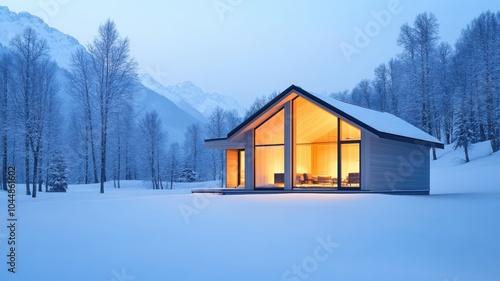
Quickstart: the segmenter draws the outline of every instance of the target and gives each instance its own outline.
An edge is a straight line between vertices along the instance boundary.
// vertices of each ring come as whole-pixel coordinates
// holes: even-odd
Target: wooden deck
[[[429,190],[394,190],[380,191],[358,190],[347,190],[325,189],[309,188],[311,189],[301,188],[296,188],[292,190],[276,189],[277,188],[271,189],[259,189],[251,190],[232,188],[195,188],[197,189],[192,189],[192,193],[199,194],[207,194],[234,195],[259,194],[378,194],[401,195],[429,195]]]

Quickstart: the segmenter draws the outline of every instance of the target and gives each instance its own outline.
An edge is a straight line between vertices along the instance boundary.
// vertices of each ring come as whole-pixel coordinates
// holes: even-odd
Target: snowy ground
[[[192,195],[189,190],[193,187],[218,186],[215,182],[192,185],[177,185],[174,190],[146,190],[142,182],[125,182],[119,191],[108,185],[105,194],[99,194],[96,186],[71,186],[67,194],[40,194],[36,200],[22,194],[23,186],[18,186],[16,274],[7,272],[7,215],[0,217],[0,280],[142,281],[159,280],[411,280],[425,281],[500,280],[500,153],[490,155],[488,144],[478,144],[472,152],[472,163],[463,164],[461,153],[447,149],[439,152],[440,159],[432,164],[431,196],[360,195],[317,195],[309,194],[222,196]],[[3,192],[0,196],[0,211],[7,214],[7,196]]]

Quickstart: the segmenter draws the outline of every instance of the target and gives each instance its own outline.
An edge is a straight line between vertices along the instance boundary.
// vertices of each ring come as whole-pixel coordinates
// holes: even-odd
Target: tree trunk
[[[43,155],[43,151],[40,147],[39,150],[39,166],[37,171],[38,177],[38,192],[42,192],[42,184],[43,182],[42,177],[42,173]]]
[[[90,147],[92,155],[93,167],[94,183],[98,183],[99,182],[97,172],[97,164],[96,157],[94,140],[93,127],[90,98],[88,91],[88,89],[86,89],[86,97],[87,117],[88,127],[89,129]]]
[[[157,163],[158,179],[159,186],[162,190],[163,189],[163,185],[161,177],[160,166],[159,155],[157,155]]]
[[[118,182],[117,187],[120,188],[120,184],[121,170],[121,143],[120,132],[118,132],[118,163],[117,180]]]
[[[90,158],[89,151],[89,127],[87,122],[86,121],[85,128],[85,165],[84,172],[85,170],[84,182],[85,184],[89,184],[89,156]]]
[[[464,145],[465,158],[465,162],[467,163],[471,160],[469,160],[469,156],[468,145]]]
[[[36,189],[37,185],[36,182],[38,170],[38,156],[36,152],[34,152],[33,159],[33,176],[32,193],[32,198],[36,198],[37,188]]]
[[[30,186],[30,171],[29,167],[30,163],[30,158],[29,153],[30,155],[29,141],[29,137],[27,132],[25,138],[25,166],[26,188],[26,192],[28,196],[31,195]]]
[[[106,117],[107,119],[106,115],[103,110],[102,112],[103,112],[101,116],[102,120],[101,122],[102,126],[101,131],[101,175],[100,189],[100,193],[104,193],[104,184],[106,180],[106,140],[107,136]]]
[[[172,158],[171,171],[170,187],[170,189],[173,189],[174,173],[174,169],[175,157]]]
[[[131,172],[129,160],[129,155],[128,140],[126,140],[125,149],[125,179],[127,180],[131,180]]]

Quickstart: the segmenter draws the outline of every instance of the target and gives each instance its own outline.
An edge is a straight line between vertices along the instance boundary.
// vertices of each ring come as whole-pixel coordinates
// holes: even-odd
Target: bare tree
[[[9,120],[8,115],[9,103],[9,99],[11,84],[11,79],[12,79],[10,70],[12,66],[12,58],[10,53],[5,53],[0,56],[0,122],[2,150],[2,189],[7,191],[7,170],[8,148],[8,126]]]
[[[384,112],[388,111],[388,86],[389,80],[387,67],[385,63],[381,63],[375,70],[375,78],[373,82],[377,97],[378,101],[378,109]]]
[[[178,174],[180,170],[179,163],[180,165],[180,151],[181,149],[179,143],[175,142],[170,145],[169,154],[169,161],[170,175],[169,174],[170,180],[170,189],[173,189],[173,183],[178,175]]]
[[[130,51],[129,40],[126,38],[122,39],[119,34],[113,21],[108,20],[98,28],[98,35],[89,46],[89,51],[92,57],[92,65],[96,80],[95,85],[101,133],[100,134],[100,142],[101,146],[100,157],[101,172],[100,177],[100,193],[104,193],[104,183],[106,180],[106,160],[108,132],[108,126],[112,109],[122,100],[130,97],[132,94],[133,87],[137,81],[137,64],[130,56]]]
[[[33,28],[29,27],[13,38],[10,44],[15,55],[15,64],[18,68],[17,72],[18,76],[17,83],[20,94],[20,116],[23,120],[25,132],[25,142],[24,146],[25,150],[25,165],[26,191],[27,195],[31,195],[30,188],[30,140],[33,145],[33,137],[40,132],[35,132],[31,123],[34,119],[31,112],[32,108],[35,103],[34,99],[35,89],[34,80],[36,72],[36,65],[48,56],[48,47],[46,41],[40,38]],[[31,196],[36,197],[36,188]],[[34,183],[37,178],[33,178]]]
[[[185,153],[185,163],[184,168],[188,168],[199,174],[197,170],[202,168],[197,164],[199,164],[201,155],[201,151],[202,147],[201,148],[202,135],[201,128],[199,123],[194,123],[196,124],[189,125],[186,130],[185,135],[184,151]]]
[[[277,95],[278,97],[278,92],[274,91],[272,93],[267,96],[257,97],[250,107],[247,111],[244,118],[246,119],[248,118],[259,110],[269,102],[275,98]]]
[[[227,130],[228,131],[224,133],[230,133],[228,132],[236,128],[241,122],[242,121],[238,113],[235,109],[231,110],[227,110],[225,113],[225,119],[227,124],[226,128]]]
[[[156,111],[152,111],[147,113],[140,121],[140,129],[142,133],[145,143],[146,151],[153,189],[164,189],[161,182],[160,159],[160,152],[164,142],[165,138],[165,134],[162,130],[162,123]]]
[[[95,77],[92,72],[91,59],[90,55],[84,49],[79,49],[71,56],[71,67],[68,74],[69,88],[70,92],[83,109],[85,118],[85,141],[86,151],[90,150],[90,154],[85,154],[85,167],[86,172],[85,179],[85,183],[89,183],[88,175],[89,163],[92,160],[93,176],[93,183],[99,183],[96,156],[94,124],[94,115],[93,110],[95,107],[96,100],[95,91],[92,91],[92,84],[94,83]],[[90,155],[93,159],[89,159]]]
[[[213,111],[209,118],[209,138],[222,138],[226,131],[226,113],[221,107],[217,106]],[[217,150],[215,154],[219,157],[213,157],[213,161],[214,175],[219,175],[220,184],[222,188],[224,185],[224,172],[225,168],[224,163],[224,156],[225,154],[223,150]]]
[[[454,104],[455,100],[451,80],[451,65],[452,47],[447,43],[442,42],[438,47],[437,83],[438,101],[436,105],[438,107],[440,115],[436,116],[436,124],[442,124],[444,135],[444,140],[446,144],[450,144],[452,141],[452,137],[454,133],[454,115],[455,117]],[[439,135],[441,130],[436,130]]]
[[[370,102],[372,98],[372,89],[370,81],[367,79],[363,79],[356,87],[359,91],[361,97],[362,105],[363,105],[368,108],[372,108]]]

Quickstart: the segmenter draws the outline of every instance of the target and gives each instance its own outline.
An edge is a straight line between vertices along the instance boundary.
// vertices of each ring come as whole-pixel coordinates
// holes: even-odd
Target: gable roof
[[[229,140],[234,136],[245,129],[249,125],[289,95],[294,93],[307,99],[315,103],[329,111],[369,131],[382,138],[437,147],[438,148],[444,148],[444,144],[432,136],[403,120],[389,113],[368,109],[340,101],[330,97],[320,97],[312,94],[295,85],[292,85],[251,116],[230,132],[228,133],[227,138]]]

